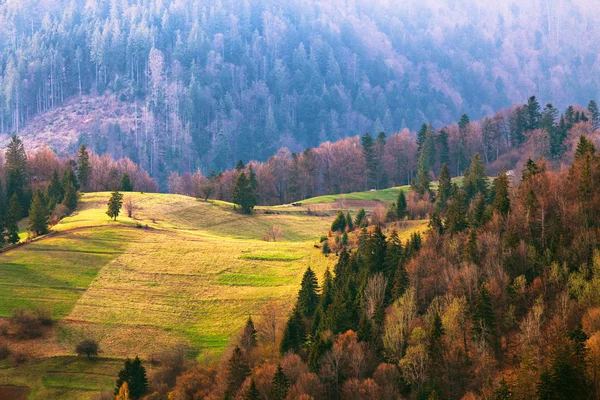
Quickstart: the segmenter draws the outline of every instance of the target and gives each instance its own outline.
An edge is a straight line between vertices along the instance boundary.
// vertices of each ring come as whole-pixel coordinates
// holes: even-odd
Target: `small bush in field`
[[[95,340],[91,339],[84,339],[77,345],[75,350],[78,356],[86,355],[88,359],[91,359],[99,354],[99,345]]]

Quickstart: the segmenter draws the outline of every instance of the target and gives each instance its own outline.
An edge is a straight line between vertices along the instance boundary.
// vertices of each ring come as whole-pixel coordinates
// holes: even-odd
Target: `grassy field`
[[[256,314],[268,302],[273,300],[290,306],[294,300],[303,271],[310,265],[321,278],[325,269],[335,263],[335,257],[325,257],[314,246],[319,236],[327,232],[333,217],[284,212],[266,214],[263,209],[251,216],[237,214],[229,203],[206,202],[183,196],[159,194],[129,194],[134,205],[134,218],[119,217],[118,221],[110,221],[105,212],[108,193],[92,193],[83,195],[77,212],[53,228],[56,234],[0,255],[0,317],[7,317],[17,307],[48,307],[57,321],[54,328],[41,339],[15,344],[33,360],[16,368],[6,361],[0,364],[0,385],[31,386],[28,399],[71,399],[88,398],[91,392],[111,388],[121,358],[138,355],[143,358],[176,344],[186,343],[200,361],[216,360],[229,344],[230,338],[239,331],[248,315]],[[84,337],[94,337],[101,345],[101,360],[91,362],[73,357],[74,345]],[[278,226],[282,233],[279,242],[266,242],[262,237],[271,226]],[[422,222],[406,224],[404,234],[425,229]]]

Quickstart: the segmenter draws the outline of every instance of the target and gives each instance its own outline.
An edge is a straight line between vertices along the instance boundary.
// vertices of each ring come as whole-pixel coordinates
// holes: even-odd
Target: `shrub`
[[[0,360],[3,360],[7,358],[11,353],[10,349],[6,343],[2,342],[1,344],[0,342]]]
[[[18,308],[13,311],[10,321],[16,336],[23,339],[31,339],[36,338],[42,335],[42,324],[38,317],[32,312],[23,308]]]
[[[49,326],[53,323],[52,319],[52,315],[51,310],[45,307],[40,307],[35,310],[34,313],[41,324],[45,326]]]
[[[98,355],[99,351],[99,345],[95,340],[91,339],[84,339],[77,345],[75,350],[78,356],[86,355],[89,360]]]

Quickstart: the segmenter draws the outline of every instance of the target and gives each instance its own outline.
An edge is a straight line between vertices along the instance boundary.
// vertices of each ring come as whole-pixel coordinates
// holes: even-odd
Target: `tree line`
[[[366,134],[333,142],[326,142],[315,148],[295,153],[284,147],[265,162],[249,161],[245,168],[251,167],[256,178],[256,203],[264,205],[291,203],[318,195],[347,193],[416,183],[418,192],[422,194],[427,183],[440,177],[442,165],[446,164],[450,177],[463,176],[472,156],[477,153],[490,173],[497,174],[503,167],[521,169],[528,158],[543,157],[555,166],[572,161],[578,138],[583,134],[591,138],[597,137],[600,126],[600,112],[595,101],[590,101],[586,107],[570,106],[561,114],[549,103],[543,109],[533,95],[525,104],[512,107],[477,121],[471,121],[468,115],[463,115],[457,124],[435,129],[432,124],[423,124],[417,133],[407,130],[387,136],[383,131],[376,135]],[[233,190],[240,170],[238,162],[238,168],[219,173],[212,172],[206,175],[200,172],[180,174],[175,171],[168,178],[169,191],[207,199],[212,198],[233,201]]]

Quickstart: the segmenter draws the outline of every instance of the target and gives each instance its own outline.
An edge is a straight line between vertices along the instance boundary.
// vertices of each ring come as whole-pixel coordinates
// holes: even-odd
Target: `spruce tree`
[[[451,196],[452,184],[450,172],[446,164],[444,163],[441,168],[439,180],[438,191],[436,199],[436,208],[443,212],[446,210],[448,200]]]
[[[505,169],[503,169],[498,175],[493,184],[494,200],[493,204],[494,210],[503,216],[506,216],[510,210],[511,205],[509,193],[509,179]]]
[[[368,226],[368,219],[366,215],[366,211],[362,207],[357,213],[354,224],[355,228],[363,228],[367,226]]]
[[[538,128],[541,115],[539,102],[537,100],[535,96],[531,96],[528,100],[526,107],[525,105],[526,111],[526,130],[530,131]]]
[[[422,148],[426,140],[426,138],[428,126],[426,123],[423,123],[417,133],[416,143],[417,145],[417,158],[420,156]]]
[[[592,157],[595,153],[595,147],[591,141],[587,139],[584,135],[581,135],[577,146],[574,158],[576,160],[583,158],[585,155],[590,154]]]
[[[245,394],[244,395],[244,400],[260,400],[260,394],[257,389],[254,379],[251,379],[250,384]]]
[[[308,267],[302,279],[301,288],[298,294],[297,308],[304,318],[311,318],[314,314],[319,303],[318,284],[317,277],[310,267]]]
[[[346,216],[341,209],[338,213],[331,226],[331,231],[334,232],[344,232],[346,228],[347,224],[347,221]]]
[[[13,244],[20,242],[18,223],[21,217],[22,213],[21,207],[16,193],[14,193],[10,200],[7,212],[5,219],[7,238],[8,243]]]
[[[405,194],[403,189],[400,189],[396,202],[396,214],[397,218],[401,220],[405,218],[407,214],[407,202]]]
[[[290,384],[288,379],[283,370],[283,369],[279,363],[275,374],[272,381],[273,392],[272,395],[273,400],[285,400],[287,396]]]
[[[475,306],[475,310],[473,316],[473,332],[475,337],[489,341],[495,337],[495,315],[490,295],[486,285],[482,283],[480,287]]]
[[[290,317],[286,323],[280,345],[280,353],[283,355],[289,352],[299,353],[306,339],[306,333],[302,316],[297,307],[295,307]]]
[[[116,221],[122,207],[123,201],[123,194],[118,191],[113,191],[111,197],[108,202],[108,209],[106,213],[109,217]]]
[[[226,383],[225,399],[233,399],[248,376],[250,376],[251,372],[248,362],[245,355],[239,347],[236,347],[229,361],[229,365]]]
[[[47,233],[48,231],[49,218],[50,214],[47,209],[41,193],[38,189],[35,194],[32,201],[29,213],[28,229],[36,236],[42,235]]]
[[[85,145],[83,143],[79,150],[77,164],[77,178],[80,184],[82,190],[87,190],[91,173],[91,167],[89,161],[89,154]]]
[[[466,219],[468,206],[467,206],[464,191],[461,189],[456,189],[455,194],[448,208],[444,229],[448,231],[452,235],[461,231],[467,227],[467,223]]]
[[[240,345],[244,352],[248,353],[252,350],[257,347],[257,332],[254,324],[250,316],[248,319],[245,326],[240,339]]]
[[[118,394],[123,384],[127,383],[130,393],[130,398],[133,400],[141,399],[147,392],[149,387],[145,368],[142,364],[140,359],[137,357],[133,360],[128,358],[124,363],[124,367],[119,372],[114,393]]]
[[[233,191],[233,202],[241,208],[243,213],[250,214],[256,205],[257,203],[256,197],[251,185],[251,183],[244,171],[242,171],[238,174]]]
[[[587,108],[590,115],[590,122],[591,124],[593,129],[596,130],[600,129],[600,111],[596,101],[592,100],[590,100],[590,101]]]
[[[447,131],[442,128],[437,138],[438,148],[438,159],[439,165],[449,164],[450,160],[449,152],[448,135]]]
[[[472,157],[470,166],[464,175],[463,187],[468,201],[476,197],[479,192],[484,196],[487,196],[488,192],[488,180],[485,172],[485,168],[482,163],[481,157],[477,152]]]
[[[59,177],[57,169],[56,168],[53,172],[50,182],[46,189],[46,197],[48,204],[49,209],[53,210],[55,205],[60,203],[63,201],[65,190]]]
[[[521,183],[525,182],[532,177],[536,175],[540,172],[538,167],[536,163],[530,158],[528,158],[525,165],[525,169],[523,170]],[[577,154],[576,152],[576,156],[577,158]]]
[[[349,210],[346,215],[346,225],[347,227],[349,232],[353,232],[354,230],[354,224],[351,216]]]
[[[63,204],[70,212],[74,211],[77,206],[79,196],[77,191],[71,182],[66,189],[65,194],[63,200]]]
[[[28,181],[27,162],[27,158],[23,144],[20,138],[14,135],[7,147],[5,154],[6,193],[8,198],[12,198],[13,195],[16,194],[22,211],[25,210],[28,205],[28,198],[25,192]],[[24,216],[23,214],[18,217]]]
[[[128,174],[127,173],[123,173],[121,177],[120,187],[120,191],[127,192],[132,192],[133,190],[133,186],[130,178]]]
[[[372,136],[368,132],[361,137],[361,142],[366,163],[367,173],[366,186],[366,190],[373,189],[377,189],[377,178],[379,167],[379,159],[376,151],[375,142]]]

